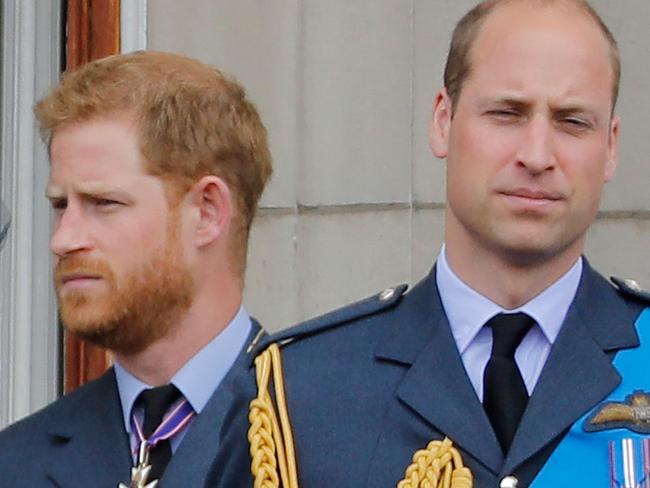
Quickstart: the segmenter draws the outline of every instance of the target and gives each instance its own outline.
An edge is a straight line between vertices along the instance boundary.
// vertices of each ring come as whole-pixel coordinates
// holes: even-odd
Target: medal
[[[151,470],[151,466],[148,461],[149,455],[149,447],[146,442],[142,442],[140,446],[137,465],[131,468],[131,481],[128,486],[123,483],[118,484],[118,488],[154,488],[158,485],[158,480],[148,481],[149,474]]]
[[[154,447],[161,441],[169,439],[186,427],[196,414],[189,402],[184,399],[172,411],[149,437],[145,438],[141,425],[134,415],[131,418],[132,432],[136,435],[138,443],[137,453],[138,453],[137,463],[131,470],[131,481],[129,485],[119,483],[118,488],[154,488],[158,485],[158,480],[149,480],[149,478],[152,467],[149,463],[149,455],[150,449]]]
[[[610,479],[610,486],[613,488],[646,488],[650,487],[650,439],[646,438],[631,437],[609,441]]]

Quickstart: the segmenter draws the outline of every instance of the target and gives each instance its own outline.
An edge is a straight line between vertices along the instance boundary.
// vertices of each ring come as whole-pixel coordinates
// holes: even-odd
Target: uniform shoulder
[[[0,432],[0,452],[4,453],[0,458],[0,467],[10,460],[15,459],[16,450],[16,446],[32,446],[40,445],[44,442],[49,431],[52,425],[56,425],[57,420],[61,418],[63,412],[68,410],[68,405],[69,401],[65,396],[8,426]]]
[[[635,279],[610,277],[611,281],[620,294],[627,298],[646,305],[650,307],[650,292],[642,288]]]
[[[0,453],[5,445],[12,445],[16,442],[28,442],[48,432],[54,426],[67,419],[74,418],[82,409],[87,407],[90,398],[96,396],[97,391],[105,388],[107,382],[112,381],[112,372],[110,371],[99,378],[83,386],[45,406],[39,410],[8,426],[0,432]]]
[[[254,347],[254,356],[273,343],[277,343],[282,346],[286,345],[295,341],[346,325],[351,324],[360,319],[386,311],[396,306],[400,301],[409,285],[403,284],[398,286],[386,289],[369,297],[301,323],[274,334],[263,336]]]

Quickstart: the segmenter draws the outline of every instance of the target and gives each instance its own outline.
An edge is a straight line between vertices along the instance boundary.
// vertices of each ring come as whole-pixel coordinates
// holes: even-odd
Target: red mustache
[[[113,276],[113,272],[109,264],[105,261],[97,259],[91,259],[80,256],[71,256],[61,259],[57,264],[54,271],[54,281],[57,288],[61,286],[69,280],[81,278],[99,278],[112,280]]]

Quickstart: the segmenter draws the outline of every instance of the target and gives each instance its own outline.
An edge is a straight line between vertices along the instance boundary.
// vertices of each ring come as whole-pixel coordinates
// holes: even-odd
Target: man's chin
[[[113,324],[91,320],[86,317],[85,318],[65,316],[67,314],[61,313],[61,321],[65,330],[79,339],[101,347],[107,347],[107,343],[110,342],[110,337],[114,336],[116,332]]]
[[[511,241],[506,244],[502,245],[500,251],[504,259],[514,265],[523,268],[544,265],[559,259],[566,253],[569,246],[563,245],[553,242],[546,242],[543,237],[530,236],[520,241]]]
[[[71,334],[81,340],[102,348],[115,352],[130,355],[140,353],[153,343],[155,339],[151,337],[139,336],[135,336],[124,330],[121,326],[113,324],[67,324],[63,321],[65,329]]]

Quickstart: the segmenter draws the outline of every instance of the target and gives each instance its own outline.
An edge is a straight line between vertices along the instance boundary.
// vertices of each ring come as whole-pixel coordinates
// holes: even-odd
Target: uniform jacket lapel
[[[203,486],[208,470],[219,453],[224,438],[228,436],[234,418],[238,417],[243,409],[247,410],[249,401],[252,397],[251,393],[246,394],[241,388],[247,378],[249,358],[246,350],[249,344],[258,333],[260,329],[259,324],[254,321],[250,335],[238,357],[228,373],[214,393],[205,408],[195,419],[185,437],[172,457],[159,486],[173,488],[184,486]],[[241,442],[246,442],[246,438],[242,437]]]
[[[435,280],[435,272],[432,271],[426,279],[413,288],[404,300],[397,320],[385,339],[381,341],[376,351],[376,357],[380,360],[398,362],[408,369],[397,388],[397,395],[400,400],[418,414],[436,430],[447,436],[456,444],[496,474],[499,470],[504,459],[488,420],[467,376],[459,355],[439,297]],[[441,437],[436,432],[430,440]]]
[[[114,374],[111,369],[84,391],[78,401],[69,403],[67,409],[51,422],[52,426],[49,435],[51,444],[47,470],[48,475],[60,488],[84,488],[90,486],[100,486],[115,487],[119,481],[126,482],[130,479],[130,471],[131,461],[128,442],[123,422]]]
[[[125,432],[115,377],[112,369],[88,387],[77,400],[68,404],[68,408],[53,420],[49,435],[51,442],[51,453],[48,457],[47,476],[60,488],[85,488],[89,486],[116,487],[119,482],[129,483],[132,462],[128,438]],[[240,386],[246,383],[243,379],[248,367],[248,359],[245,348],[261,328],[255,321],[249,339],[231,369],[215,392],[202,412],[195,420],[183,441],[173,456],[160,483],[159,487],[203,486],[207,471],[219,451],[223,438],[230,435],[231,418],[241,414],[251,396],[242,393]]]
[[[503,468],[503,473],[513,472],[518,466],[544,447],[548,442],[562,433],[611,392],[620,382],[620,376],[611,363],[612,353],[620,349],[638,346],[638,339],[634,325],[639,310],[629,306],[621,299],[614,288],[590,268],[586,262],[578,291],[531,398]]]
[[[634,323],[640,310],[622,300],[613,286],[591,269],[586,261],[579,288],[525,413],[507,458],[504,459],[490,424],[465,372],[438,294],[434,271],[407,295],[396,314],[395,323],[375,350],[377,359],[402,365],[406,370],[396,390],[397,398],[431,426],[430,440],[446,435],[459,447],[497,476],[516,472],[518,467],[531,460],[545,461],[534,457],[601,400],[620,383],[620,377],[610,362],[616,350],[639,345]],[[373,472],[378,474],[394,453],[390,446],[399,444],[398,436],[414,432],[417,428],[403,415],[401,419],[388,419],[370,468],[372,486]],[[413,451],[423,446],[410,446]],[[380,480],[382,475],[377,474],[374,479]]]

